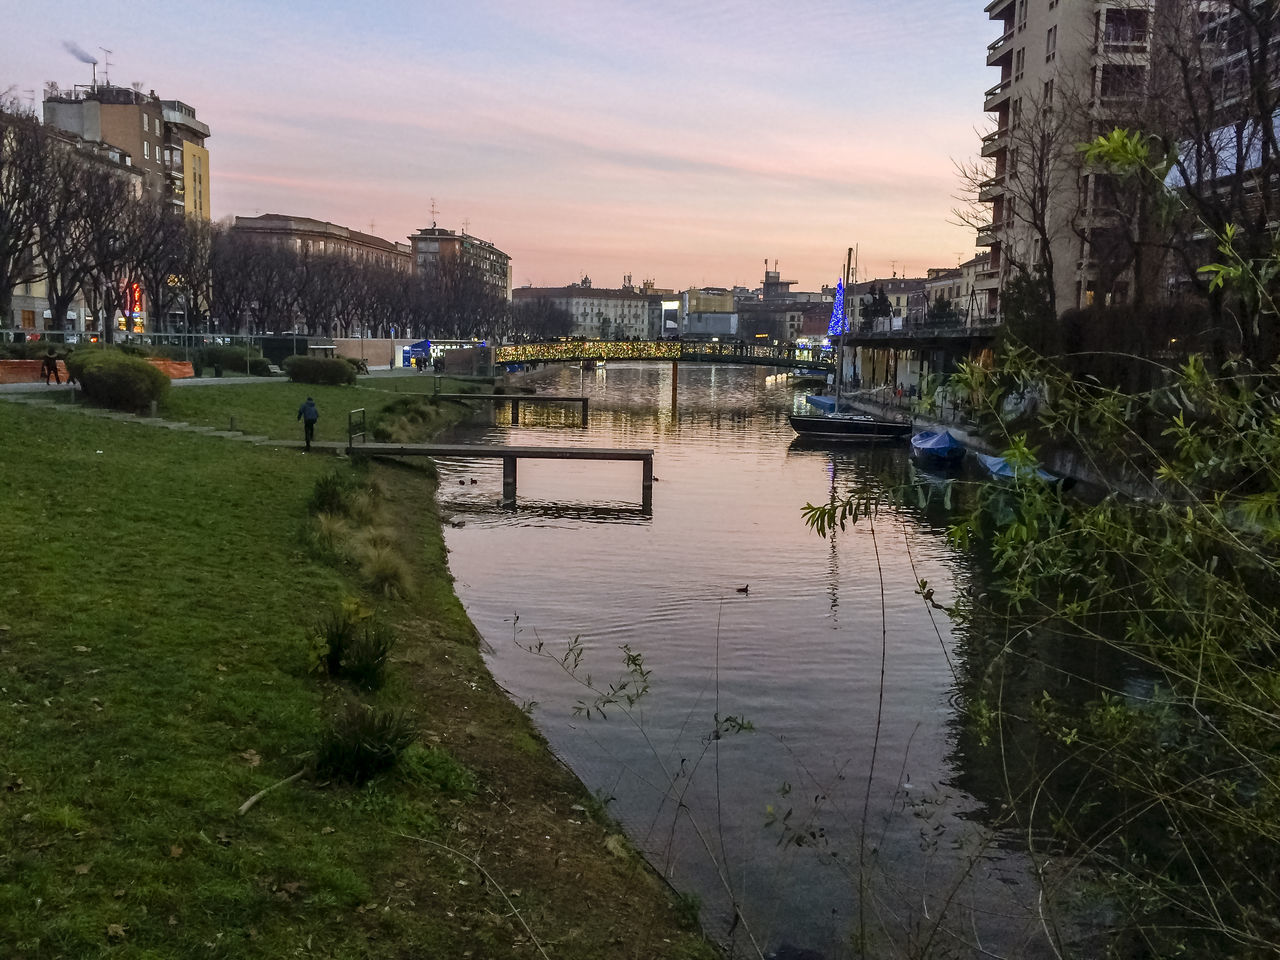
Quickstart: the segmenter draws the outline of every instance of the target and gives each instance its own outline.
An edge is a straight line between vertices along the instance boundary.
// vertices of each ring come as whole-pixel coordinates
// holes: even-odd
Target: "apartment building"
[[[1098,302],[1124,302],[1131,294],[1131,281],[1113,244],[1114,214],[1107,198],[1108,179],[1083,167],[1076,144],[1114,126],[1133,125],[1142,115],[1150,84],[1153,19],[1160,0],[991,0],[984,9],[1000,31],[987,50],[987,63],[1000,71],[999,81],[985,93],[984,109],[994,117],[995,129],[982,140],[981,156],[991,161],[991,176],[980,185],[978,199],[991,205],[989,222],[979,230],[977,245],[989,249],[987,263],[975,275],[976,312],[984,316],[997,315],[999,290],[1016,271],[1051,273],[1057,311]]]
[[[142,175],[144,194],[169,200],[190,215],[210,220],[209,154],[204,142],[211,134],[208,126],[197,119],[195,109],[180,101],[161,101],[154,90],[144,94],[139,87],[121,87],[107,83],[78,86],[64,92],[53,82],[46,86],[43,108],[44,124],[85,141],[109,145],[127,154],[128,162]]]
[[[421,275],[429,278],[440,270],[443,263],[451,259],[478,273],[492,295],[508,302],[512,300],[512,287],[510,257],[488,241],[467,234],[465,230],[459,233],[434,225],[430,228],[424,228],[409,237],[413,262]]]
[[[591,287],[589,278],[584,278],[581,283],[562,287],[523,287],[512,291],[512,299],[516,302],[545,299],[569,313],[572,319],[571,336],[598,339],[644,338],[653,336],[651,306],[654,296],[641,288],[626,287],[615,289]]]
[[[409,274],[413,267],[409,244],[390,241],[339,225],[310,218],[276,214],[267,214],[255,217],[236,217],[232,228],[235,233],[264,242],[285,246],[302,255],[341,255],[359,263],[388,268]]]

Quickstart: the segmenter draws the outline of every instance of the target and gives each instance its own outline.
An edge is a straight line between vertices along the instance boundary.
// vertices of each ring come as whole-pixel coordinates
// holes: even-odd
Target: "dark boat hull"
[[[809,439],[836,442],[866,443],[873,442],[896,442],[905,439],[911,432],[911,425],[907,422],[882,420],[874,417],[857,415],[792,415],[788,418],[793,429],[799,436]]]

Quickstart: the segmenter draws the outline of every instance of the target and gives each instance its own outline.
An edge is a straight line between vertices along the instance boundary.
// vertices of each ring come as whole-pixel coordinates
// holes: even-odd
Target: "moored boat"
[[[1026,478],[1034,476],[1051,484],[1061,485],[1065,488],[1070,485],[1072,479],[1059,477],[1043,469],[1040,465],[1015,467],[1007,458],[982,454],[975,454],[982,467],[994,478],[1000,480],[1010,480],[1016,478]]]
[[[919,463],[935,465],[956,465],[965,457],[966,447],[948,431],[942,431],[923,431],[912,436],[911,441],[913,455]]]
[[[789,418],[793,430],[802,437],[827,441],[844,442],[889,442],[904,439],[910,434],[912,428],[909,421],[887,420],[864,414],[838,413],[816,415],[791,414]]]

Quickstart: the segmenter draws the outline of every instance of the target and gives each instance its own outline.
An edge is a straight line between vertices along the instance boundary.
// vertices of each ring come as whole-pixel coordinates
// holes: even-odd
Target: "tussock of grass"
[[[365,544],[358,547],[354,554],[362,579],[374,593],[390,598],[406,598],[411,594],[413,583],[411,566],[400,553],[392,547],[380,545]]]
[[[401,755],[417,738],[412,718],[404,711],[374,708],[358,702],[349,702],[331,721],[322,738],[316,753],[315,770],[317,777],[359,786],[393,769],[397,764]]]

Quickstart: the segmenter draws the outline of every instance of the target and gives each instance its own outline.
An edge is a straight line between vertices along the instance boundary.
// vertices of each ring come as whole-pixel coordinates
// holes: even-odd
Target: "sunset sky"
[[[984,63],[985,47],[998,34],[977,0],[795,0],[786,4],[602,0],[423,2],[400,0],[281,2],[53,2],[13,5],[0,44],[0,90],[39,107],[44,83],[89,84],[92,70],[63,47],[70,40],[100,59],[110,49],[110,80],[190,103],[208,126],[214,218],[272,212],[313,217],[399,240],[430,222],[433,197],[439,226],[473,232],[511,255],[514,285],[562,285],[588,274],[595,286],[619,286],[625,273],[666,286],[760,284],[766,258],[804,290],[835,282],[848,246],[859,246],[860,277],[915,274],[973,256],[973,232],[948,223],[959,187],[952,163],[976,154],[983,91],[996,80]]]

